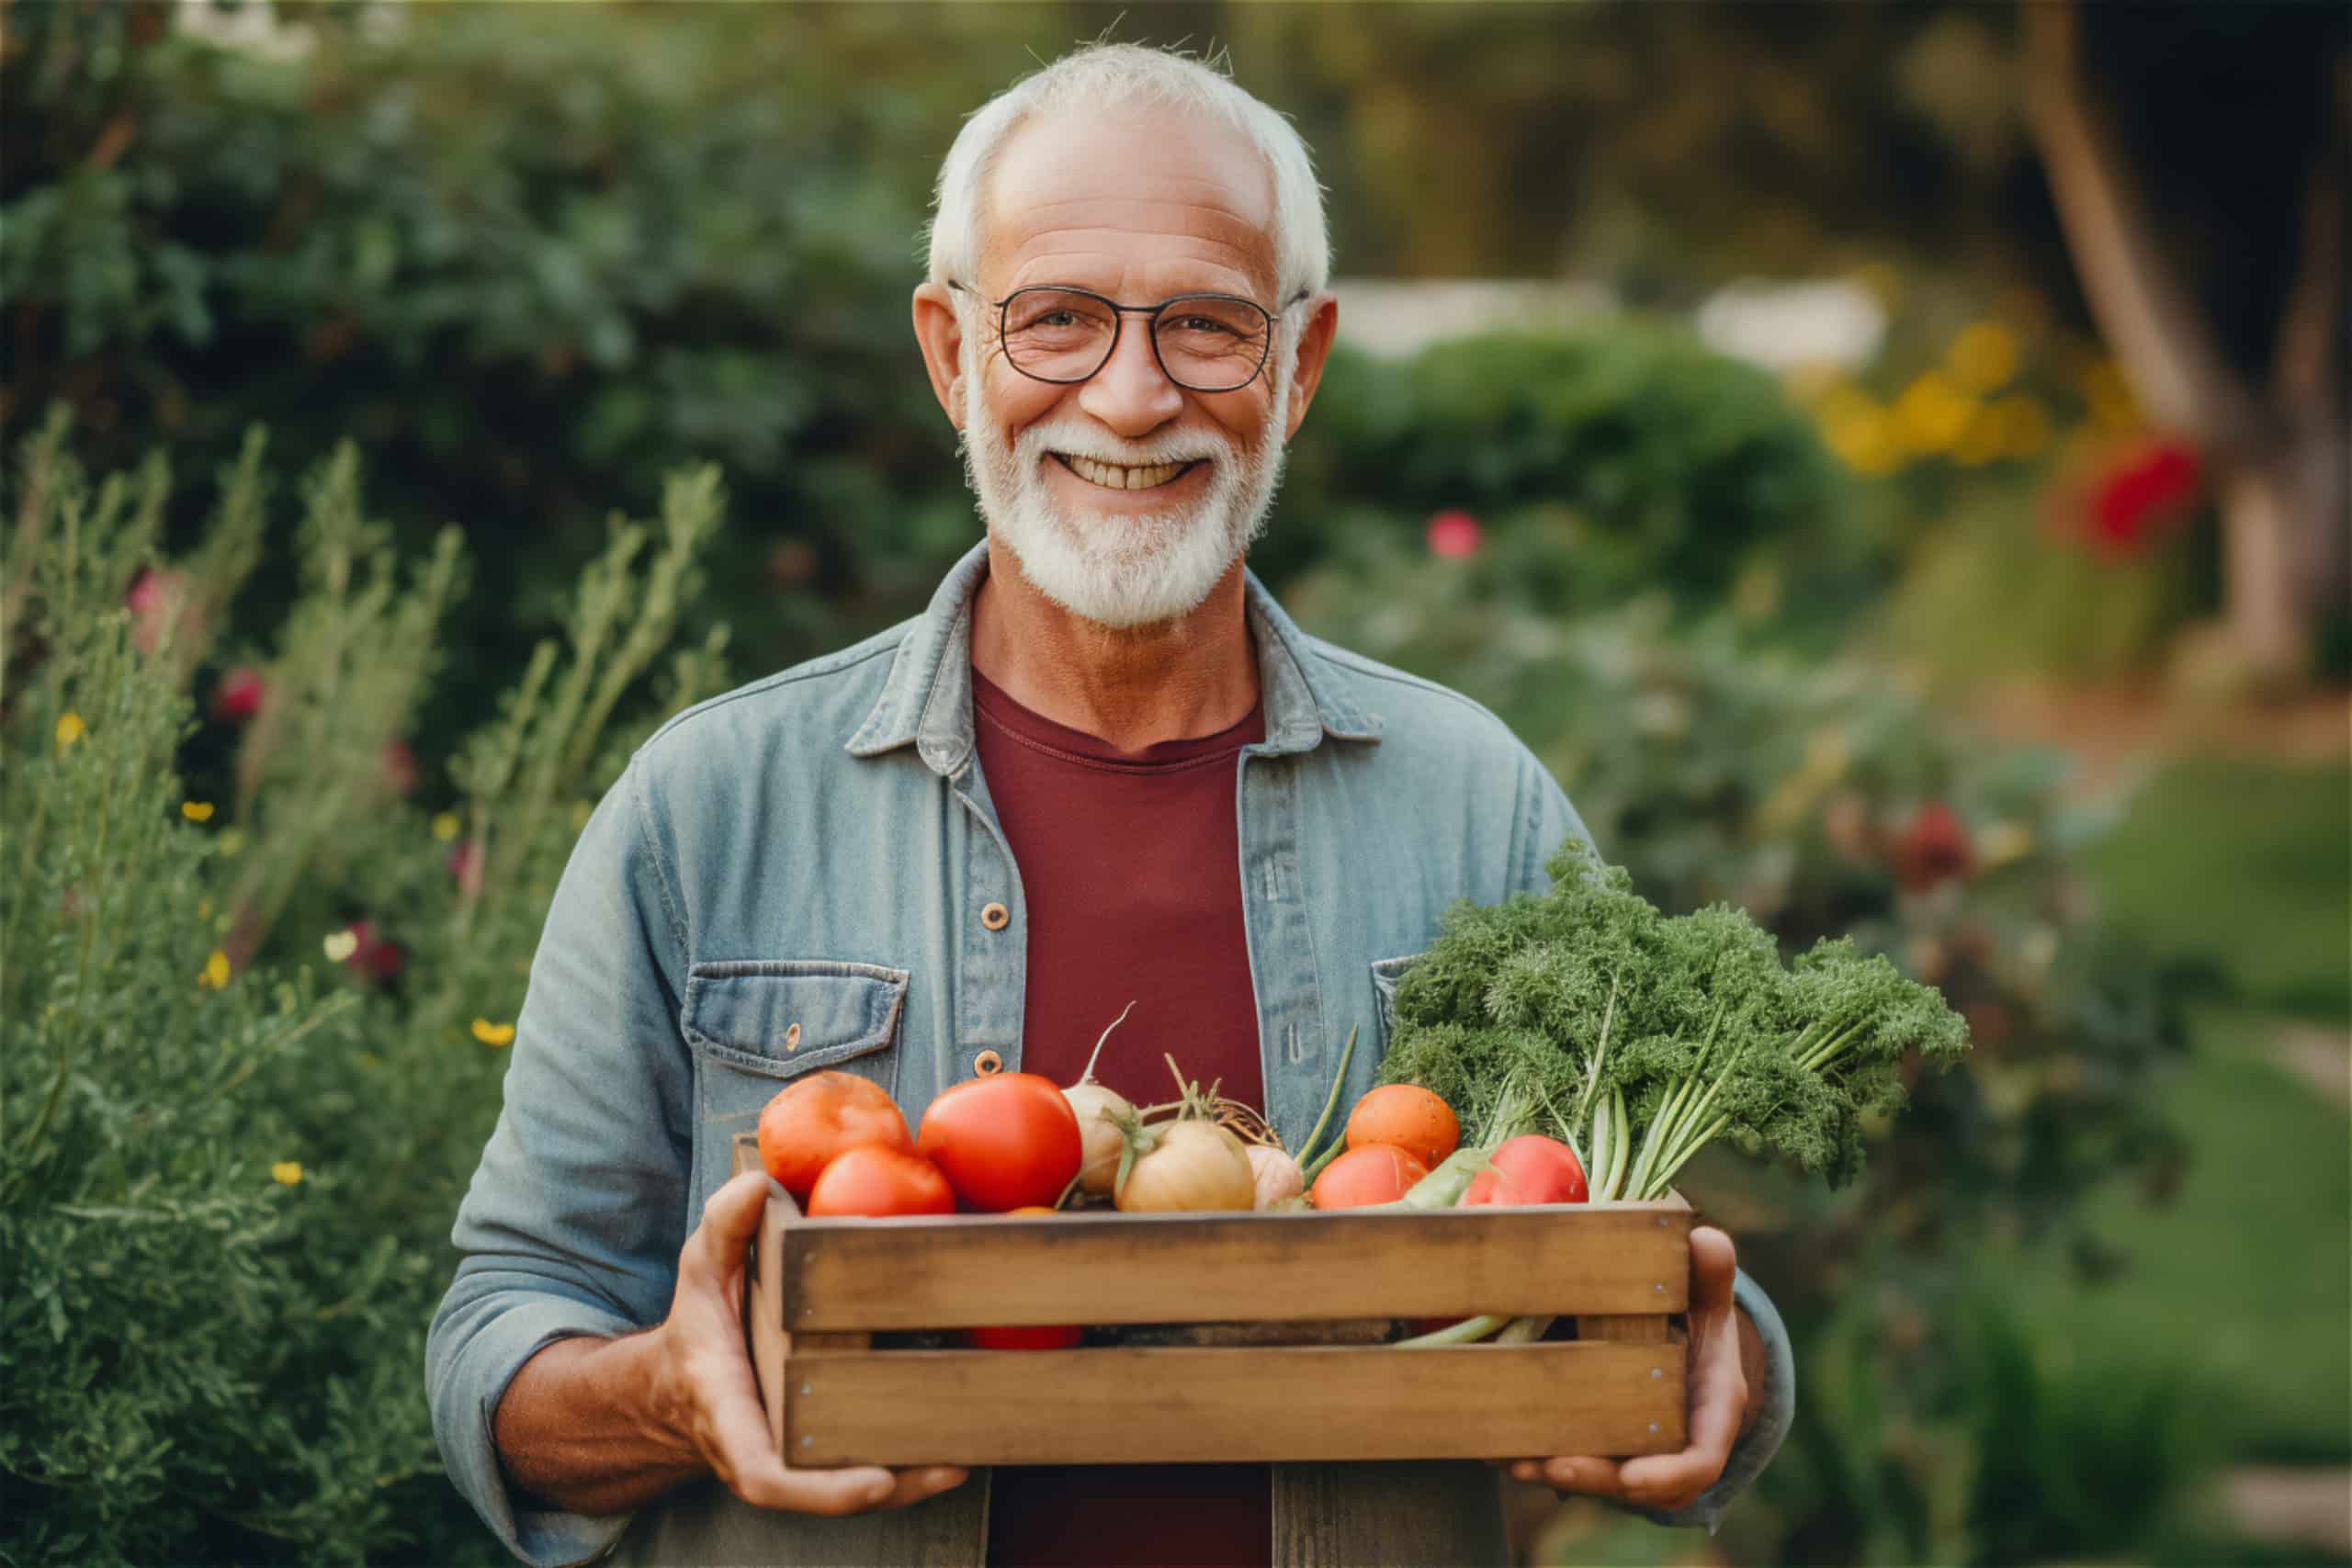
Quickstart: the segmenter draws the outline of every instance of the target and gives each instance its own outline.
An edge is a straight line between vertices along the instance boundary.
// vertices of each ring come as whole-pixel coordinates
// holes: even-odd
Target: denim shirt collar
[[[913,742],[927,767],[951,779],[962,771],[974,748],[969,651],[972,601],[989,567],[985,539],[963,557],[942,582],[926,610],[911,623],[899,645],[881,695],[845,748],[854,757],[874,758]],[[1328,734],[1335,739],[1377,742],[1382,721],[1350,702],[1327,663],[1312,655],[1306,637],[1254,575],[1245,570],[1246,612],[1258,651],[1266,739],[1260,750],[1272,756],[1310,750]]]

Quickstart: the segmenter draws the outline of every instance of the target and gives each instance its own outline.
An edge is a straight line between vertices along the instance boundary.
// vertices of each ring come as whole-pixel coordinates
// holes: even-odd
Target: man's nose
[[[1154,355],[1149,318],[1136,317],[1125,320],[1109,360],[1080,389],[1080,407],[1118,435],[1138,439],[1177,417],[1183,408],[1183,393],[1165,374]]]

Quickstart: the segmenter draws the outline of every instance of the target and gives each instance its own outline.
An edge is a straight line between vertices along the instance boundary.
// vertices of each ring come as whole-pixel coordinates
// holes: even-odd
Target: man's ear
[[[951,293],[944,285],[927,282],[915,288],[912,298],[913,327],[934,394],[954,426],[960,431],[963,423],[961,324]]]
[[[1327,292],[1313,303],[1296,348],[1291,403],[1285,416],[1284,443],[1295,437],[1317,389],[1335,336],[1338,313],[1336,298]]]

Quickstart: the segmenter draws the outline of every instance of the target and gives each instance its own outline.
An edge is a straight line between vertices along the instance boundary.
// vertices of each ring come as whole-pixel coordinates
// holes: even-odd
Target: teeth
[[[1064,458],[1073,470],[1090,482],[1105,488],[1133,490],[1152,488],[1170,482],[1183,471],[1188,465],[1180,463],[1146,467],[1134,467],[1106,463],[1073,455]]]

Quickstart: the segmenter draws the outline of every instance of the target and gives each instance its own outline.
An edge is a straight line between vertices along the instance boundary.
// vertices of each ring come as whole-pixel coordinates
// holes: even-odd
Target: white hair
[[[1329,275],[1329,246],[1322,199],[1307,148],[1291,122],[1207,63],[1170,51],[1135,44],[1102,42],[1082,47],[993,97],[968,118],[941,165],[929,235],[928,277],[933,283],[972,282],[982,245],[983,194],[1001,152],[1013,130],[1043,111],[1109,109],[1142,102],[1214,115],[1245,133],[1267,163],[1272,182],[1277,300],[1326,288]]]

